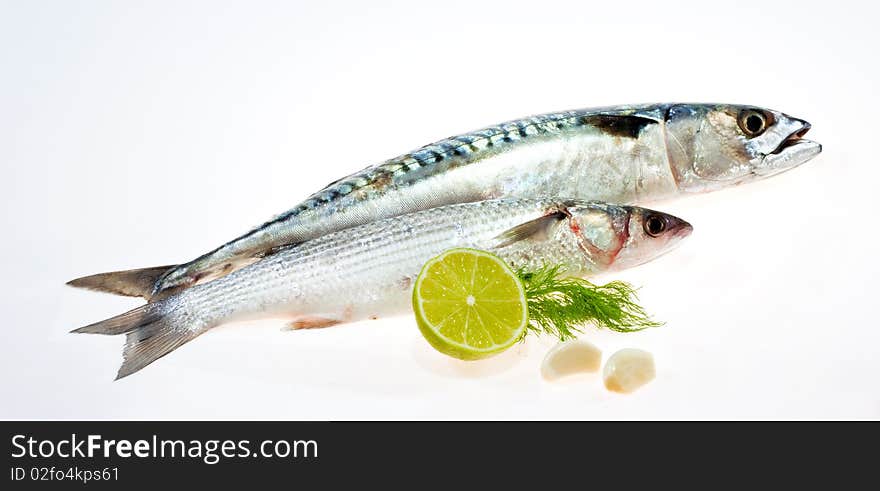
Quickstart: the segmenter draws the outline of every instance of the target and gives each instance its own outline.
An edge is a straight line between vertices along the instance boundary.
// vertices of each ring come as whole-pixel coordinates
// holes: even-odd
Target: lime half
[[[432,346],[442,353],[463,360],[476,360],[497,354],[507,349],[523,336],[528,323],[527,303],[522,283],[508,265],[495,255],[474,249],[451,249],[427,262],[423,267],[416,281],[413,293],[413,305],[418,325],[423,335]]]

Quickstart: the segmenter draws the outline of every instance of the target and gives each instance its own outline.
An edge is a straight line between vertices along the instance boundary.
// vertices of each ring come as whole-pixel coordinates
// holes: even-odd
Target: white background
[[[415,2],[65,2],[2,2],[0,9],[0,190],[2,202],[2,355],[0,359],[0,418],[362,419],[880,418],[880,326],[877,321],[878,233],[878,78],[876,13],[863,2],[597,2],[575,1],[483,2],[446,0],[420,6]],[[539,378],[539,363],[552,341],[535,339],[490,361],[469,364],[442,357],[425,344],[410,317],[303,332],[282,332],[274,321],[217,328],[132,377],[112,383],[120,358],[122,338],[67,334],[67,330],[126,311],[140,301],[67,288],[63,282],[84,274],[186,261],[284,210],[336,178],[443,137],[529,114],[582,107],[653,101],[710,101],[746,103],[775,108],[814,123],[809,137],[824,144],[824,154],[796,170],[757,184],[668,203],[661,208],[692,221],[696,232],[681,248],[653,263],[616,276],[640,285],[644,306],[667,325],[641,334],[588,333],[607,356],[623,346],[653,351],[659,372],[656,381],[629,397],[608,393],[596,374],[550,384]]]

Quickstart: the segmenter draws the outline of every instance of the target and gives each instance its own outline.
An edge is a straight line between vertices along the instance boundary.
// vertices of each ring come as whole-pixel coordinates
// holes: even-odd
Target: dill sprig
[[[589,323],[601,328],[605,328],[619,332],[633,332],[662,325],[662,323],[651,320],[642,307],[636,303],[637,297],[635,288],[626,282],[615,281],[599,286],[581,278],[564,277],[560,274],[561,266],[545,266],[533,271],[517,270],[516,274],[524,284],[529,316],[529,328],[530,332],[550,334],[564,341],[582,333],[583,325]]]

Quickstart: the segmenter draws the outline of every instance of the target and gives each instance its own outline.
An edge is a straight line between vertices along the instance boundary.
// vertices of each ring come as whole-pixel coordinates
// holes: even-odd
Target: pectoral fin
[[[501,248],[523,240],[546,240],[555,226],[569,217],[568,213],[564,210],[560,210],[551,212],[544,216],[515,226],[500,234],[496,238],[495,248]]]

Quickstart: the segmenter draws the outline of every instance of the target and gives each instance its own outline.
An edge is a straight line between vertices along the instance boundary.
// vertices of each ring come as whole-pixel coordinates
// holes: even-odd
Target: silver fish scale
[[[306,210],[318,208],[358,190],[372,185],[385,176],[398,177],[421,167],[429,166],[445,160],[460,159],[460,165],[469,163],[467,157],[471,154],[479,152],[495,145],[514,142],[528,137],[553,133],[585,124],[584,116],[594,115],[596,111],[566,111],[520,119],[489,127],[469,133],[448,138],[422,147],[407,154],[394,158],[333,182],[308,198],[300,205],[263,224],[260,228],[288,219]]]
[[[617,187],[634,186],[630,173],[637,172],[627,159],[643,159],[628,154],[633,141],[620,143],[621,138],[592,123],[595,116],[634,115],[651,120],[663,118],[664,105],[588,109],[553,113],[511,121],[442,140],[335,181],[297,206],[195,260],[172,269],[157,281],[154,292],[181,285],[190,285],[202,278],[211,278],[250,263],[283,245],[301,243],[322,235],[379,219],[443,205],[502,197],[536,198],[543,196],[565,196],[604,199],[609,195],[619,197],[632,192],[609,188],[603,180],[613,179]],[[665,159],[659,132],[651,132],[643,144],[654,148],[651,159]],[[554,142],[546,152],[530,152],[528,142]],[[458,172],[459,168],[474,168],[473,176]],[[526,155],[513,160],[507,157],[516,151]]]
[[[557,205],[555,201],[504,199],[447,206],[384,220],[329,234],[277,254],[211,282],[196,286],[171,299],[186,309],[197,309],[210,325],[234,318],[260,317],[267,314],[322,315],[352,320],[400,311],[408,302],[412,283],[424,262],[449,248],[464,247],[491,249],[500,234],[515,226],[543,216]],[[494,251],[515,267],[554,262],[576,270],[591,266],[588,256],[578,247],[577,238],[569,227],[558,227],[553,237],[540,241],[525,241]]]
[[[540,115],[510,121],[464,134],[451,137],[422,147],[409,153],[394,158],[333,182],[307,199],[303,204],[277,216],[259,228],[288,219],[303,211],[319,207],[362,188],[373,185],[384,176],[398,177],[418,168],[432,165],[442,161],[456,159],[461,160],[457,165],[465,165],[470,162],[468,156],[494,146],[515,142],[532,136],[547,135],[589,124],[589,117],[598,114],[618,114],[622,115],[637,114],[650,118],[660,118],[663,106],[646,106],[621,106],[612,111],[602,108],[567,111]]]

